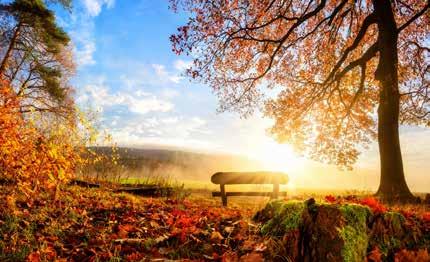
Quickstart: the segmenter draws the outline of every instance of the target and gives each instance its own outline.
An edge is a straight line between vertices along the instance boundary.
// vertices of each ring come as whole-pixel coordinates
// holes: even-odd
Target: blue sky
[[[150,145],[163,145],[183,147],[192,149],[239,153],[247,152],[247,145],[259,135],[265,142],[271,140],[264,135],[268,121],[256,116],[247,120],[240,120],[239,116],[232,113],[216,114],[217,100],[208,87],[194,83],[182,75],[191,58],[177,56],[172,52],[169,37],[186,19],[185,15],[176,14],[169,10],[167,1],[124,1],[102,0],[76,0],[73,13],[59,12],[58,20],[72,37],[78,69],[73,81],[77,89],[77,101],[82,108],[90,107],[99,111],[103,127],[108,129],[119,144],[137,146]]]
[[[76,97],[78,104],[83,108],[90,107],[99,111],[101,127],[111,133],[114,139],[119,145],[130,146],[170,146],[202,151],[227,152],[237,154],[243,154],[266,161],[270,167],[285,170],[297,179],[297,185],[308,185],[314,183],[317,187],[323,181],[330,185],[348,184],[363,189],[372,189],[377,184],[379,177],[378,167],[379,163],[376,143],[363,153],[354,172],[341,172],[335,168],[314,163],[294,154],[288,145],[278,145],[265,133],[271,121],[257,114],[248,119],[240,119],[238,115],[230,113],[216,114],[217,101],[208,86],[192,83],[181,74],[190,62],[190,58],[177,56],[172,52],[169,37],[181,25],[187,20],[184,14],[176,14],[168,9],[168,1],[132,0],[75,0],[73,12],[58,11],[58,20],[71,36],[74,46],[77,68],[73,83],[77,90]],[[413,190],[424,191],[430,187],[430,182],[421,182],[428,180],[430,151],[430,132],[421,128],[402,128],[402,143],[408,180]],[[334,174],[329,177],[325,173]]]

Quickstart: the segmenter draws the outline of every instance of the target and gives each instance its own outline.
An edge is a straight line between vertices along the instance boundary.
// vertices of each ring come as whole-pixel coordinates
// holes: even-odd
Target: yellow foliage
[[[24,192],[27,196],[31,195],[44,188],[44,190],[57,188],[58,185],[65,182],[74,175],[75,168],[80,161],[80,153],[81,147],[77,138],[76,126],[73,120],[63,122],[54,124],[45,132],[41,132],[32,121],[26,121],[19,111],[19,99],[7,83],[1,81],[0,89],[0,179],[9,183],[13,183],[17,185],[20,191]]]

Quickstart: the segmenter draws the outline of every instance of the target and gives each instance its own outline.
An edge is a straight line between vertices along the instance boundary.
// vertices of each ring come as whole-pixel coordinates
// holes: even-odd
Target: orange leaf
[[[27,258],[27,261],[32,262],[39,262],[41,261],[40,256],[40,255],[39,251],[35,251],[31,253],[30,253]]]

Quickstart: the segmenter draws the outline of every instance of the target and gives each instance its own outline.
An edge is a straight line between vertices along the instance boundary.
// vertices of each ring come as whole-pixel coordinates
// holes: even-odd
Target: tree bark
[[[3,59],[0,66],[0,77],[3,77],[4,75],[4,71],[6,70],[7,64],[9,60],[11,54],[16,42],[21,29],[22,24],[20,21],[17,25],[12,37],[7,50]]]
[[[380,93],[378,113],[378,139],[380,155],[380,183],[379,188],[376,194],[386,201],[408,201],[414,198],[406,183],[403,166],[402,159],[399,136],[399,113],[400,99],[398,79],[398,56],[397,49],[398,35],[397,28],[391,5],[390,0],[374,0],[373,2],[375,13],[377,17],[378,35],[379,59],[378,67],[375,73],[375,78],[379,81],[380,87]]]

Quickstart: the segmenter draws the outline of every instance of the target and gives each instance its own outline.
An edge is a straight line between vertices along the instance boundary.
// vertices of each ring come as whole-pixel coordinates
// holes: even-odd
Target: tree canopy
[[[342,165],[351,165],[357,156],[356,142],[368,143],[376,134],[375,108],[379,98],[379,89],[375,81],[379,54],[377,21],[372,1],[277,1],[273,0],[259,1],[233,1],[181,1],[172,3],[176,9],[179,3],[193,14],[186,25],[179,28],[179,32],[171,37],[175,52],[195,55],[194,66],[187,72],[193,77],[208,83],[219,97],[222,110],[236,110],[246,115],[251,112],[264,100],[266,114],[276,120],[271,132],[281,141],[293,142],[316,158]],[[393,1],[393,6],[399,37],[399,78],[401,97],[401,122],[407,124],[420,124],[429,125],[429,54],[428,41],[430,24],[427,1]],[[265,88],[283,87],[277,98],[265,99]]]
[[[2,58],[0,68],[0,75],[10,82],[18,96],[21,97],[21,112],[27,112],[38,111],[65,114],[69,111],[73,103],[70,97],[72,90],[68,83],[68,79],[74,73],[74,65],[69,44],[70,39],[64,30],[57,25],[54,14],[42,0],[16,0],[8,4],[0,5],[1,35],[2,33],[1,50]],[[49,1],[59,3],[66,8],[70,8],[70,1]]]

